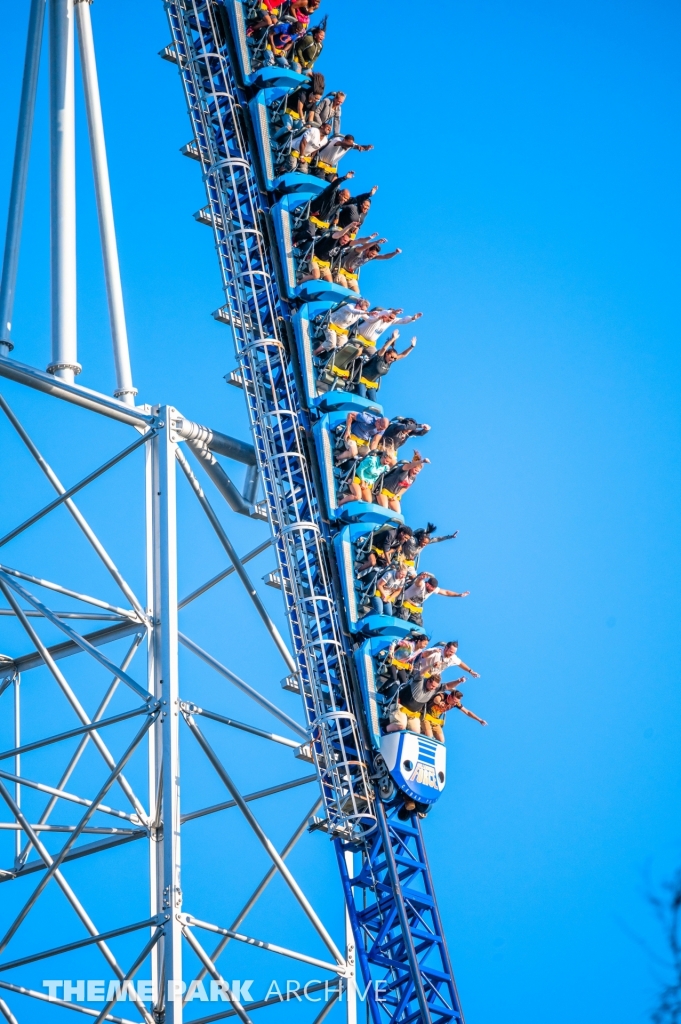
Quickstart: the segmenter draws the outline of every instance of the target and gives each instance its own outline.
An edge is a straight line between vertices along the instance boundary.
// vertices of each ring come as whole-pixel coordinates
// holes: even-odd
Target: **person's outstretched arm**
[[[443,596],[459,598],[467,597],[470,593],[469,591],[463,592],[456,592],[448,590],[442,588],[438,588],[438,593]]]
[[[396,353],[396,357],[395,362],[405,358],[410,355],[415,347],[418,339],[414,336],[411,340],[410,345],[401,353]],[[397,334],[400,332],[394,332]]]
[[[414,321],[420,319],[423,315],[422,311],[415,314],[408,316],[400,317],[396,322],[403,325]]]
[[[460,661],[460,668],[467,672],[474,678],[480,678],[480,674],[476,672],[466,664],[462,661]]]
[[[456,708],[467,716],[473,719],[479,723],[483,726],[486,726],[488,723],[475,714],[475,713],[461,705]]]
[[[344,235],[349,233],[355,228],[359,226],[359,222],[355,221],[342,228],[335,226],[333,231],[331,233],[332,237],[336,239],[340,238]],[[338,218],[337,217],[334,222],[335,225]],[[351,246],[348,246],[349,249]]]
[[[429,541],[430,545],[441,542],[446,541],[450,539],[455,539],[458,535],[459,530],[455,530],[452,534],[435,537],[431,537]]]
[[[444,689],[448,691],[456,689],[467,681],[465,675],[455,680],[445,683]]]
[[[387,260],[392,258],[403,252],[400,248],[396,248],[393,252],[384,254],[380,254],[374,257],[374,259],[379,260]]]
[[[381,244],[381,240],[377,240],[377,231],[371,235],[362,237],[354,240],[352,247],[354,248],[361,249],[367,248],[374,244]]]
[[[399,336],[399,331],[395,330],[388,339],[382,347],[377,351],[376,355],[383,357],[389,349],[395,345],[395,343]],[[402,358],[399,355],[398,358]]]

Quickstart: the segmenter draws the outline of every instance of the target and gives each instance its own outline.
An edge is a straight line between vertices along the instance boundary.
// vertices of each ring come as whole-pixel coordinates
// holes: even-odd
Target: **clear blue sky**
[[[668,2],[482,0],[422,9],[400,1],[388,6],[326,0],[330,34],[321,65],[329,86],[348,92],[342,126],[375,151],[346,158],[361,189],[380,184],[369,224],[405,254],[366,271],[364,291],[373,302],[424,311],[416,353],[393,372],[382,394],[388,412],[414,415],[434,426],[422,449],[432,460],[405,504],[409,522],[460,530],[459,539],[425,556],[444,586],[472,591],[467,602],[430,601],[428,623],[436,637],[458,637],[463,657],[483,674],[465,686],[470,706],[491,722],[486,731],[464,719],[449,723],[450,785],[426,825],[429,853],[465,1010],[470,1024],[606,1024],[643,1022],[656,996],[655,968],[640,942],[661,948],[645,894],[681,862],[679,812],[679,301],[679,7]],[[135,377],[142,401],[171,401],[193,418],[245,435],[241,396],[221,380],[233,363],[228,333],[209,317],[222,300],[211,235],[190,217],[204,202],[198,166],[178,154],[190,133],[175,69],[155,56],[168,38],[160,1],[124,11],[110,0],[97,0],[93,7]],[[44,79],[15,320],[16,357],[43,367],[49,362],[47,174]],[[80,311],[82,383],[111,392],[113,383],[84,128],[81,115]],[[97,461],[99,439],[69,435],[71,416],[3,384],[5,392],[70,480]],[[22,4],[5,9],[2,77],[0,194],[6,203],[25,26]],[[233,635],[214,639],[224,620],[208,614],[194,625],[217,650],[222,641],[246,674],[250,658]],[[36,506],[27,482],[3,523]],[[203,576],[187,555],[182,565],[187,590]],[[242,523],[233,530],[243,547],[261,535]],[[25,649],[14,634],[2,648]],[[9,456],[25,472],[14,441]],[[67,433],[55,438],[53,414]]]

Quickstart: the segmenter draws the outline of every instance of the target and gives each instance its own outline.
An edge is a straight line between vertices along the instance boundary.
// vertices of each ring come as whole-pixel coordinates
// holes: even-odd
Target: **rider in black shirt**
[[[410,355],[416,344],[416,337],[412,338],[409,347],[399,354],[394,347],[400,332],[396,330],[391,335],[387,342],[361,367],[359,379],[353,390],[361,397],[374,400],[381,382],[381,378],[387,374],[394,363]]]
[[[410,437],[421,436],[425,435],[430,430],[430,426],[426,424],[419,424],[413,418],[405,417],[395,417],[391,422],[389,426],[383,434],[383,445],[390,443],[397,449],[403,445]]]
[[[336,224],[338,214],[342,206],[348,203],[350,196],[349,190],[344,187],[344,182],[354,176],[354,171],[350,171],[348,174],[335,180],[310,202],[310,208],[309,217],[306,223],[294,233],[294,243],[303,244],[319,234],[327,231]]]
[[[412,529],[404,524],[394,528],[385,528],[373,534],[371,550],[363,564],[357,567],[357,574],[371,567],[378,566],[382,568],[389,566],[392,561],[400,555],[406,542],[412,538]]]

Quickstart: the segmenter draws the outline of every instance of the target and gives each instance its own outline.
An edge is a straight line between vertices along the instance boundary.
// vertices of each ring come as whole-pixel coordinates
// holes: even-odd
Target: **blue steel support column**
[[[348,871],[341,842],[336,843],[339,868],[358,947],[358,959],[366,983],[372,977],[375,988],[369,995],[373,1024],[385,1021],[420,1021],[435,1024],[463,1024],[464,1020],[440,918],[418,818],[403,822],[381,805],[379,809],[379,831],[362,849],[360,870],[352,877]]]

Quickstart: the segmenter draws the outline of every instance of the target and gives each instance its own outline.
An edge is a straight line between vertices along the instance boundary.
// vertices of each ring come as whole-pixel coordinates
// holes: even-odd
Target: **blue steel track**
[[[338,612],[343,600],[333,575],[331,536],[318,495],[314,447],[308,444],[310,413],[301,402],[289,333],[292,312],[277,282],[276,243],[267,223],[271,197],[259,188],[255,154],[248,142],[248,86],[243,86],[219,0],[165,2],[177,62],[203,174],[226,301],[226,315],[231,324],[271,527],[274,533],[287,615],[326,813],[325,826],[334,838],[341,879],[355,938],[358,964],[373,1024],[446,1024],[463,1018],[418,818],[399,821],[396,801],[383,802],[372,776],[372,755],[364,734],[359,692],[352,664],[351,649]],[[352,850],[355,874],[348,874],[345,853]]]

